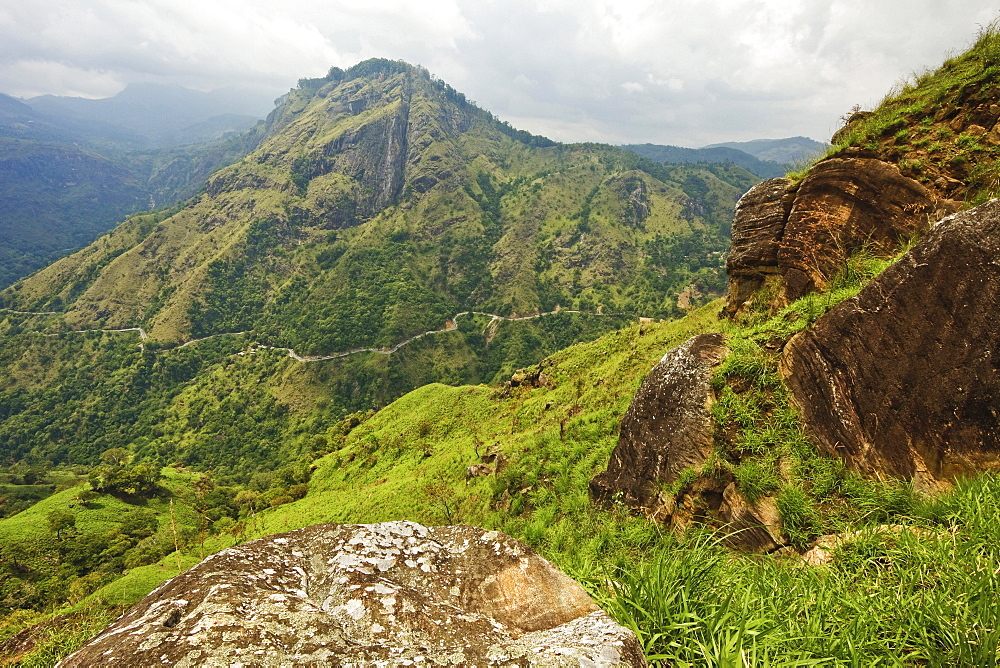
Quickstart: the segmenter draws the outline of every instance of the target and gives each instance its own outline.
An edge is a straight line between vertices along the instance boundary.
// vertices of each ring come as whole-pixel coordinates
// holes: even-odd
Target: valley
[[[420,67],[377,58],[300,83],[267,120],[266,133],[241,157],[211,174],[196,196],[169,210],[131,215],[109,233],[0,292],[0,452],[6,464],[0,491],[0,656],[10,665],[49,666],[72,652],[158,585],[232,546],[283,564],[286,539],[252,540],[327,522],[376,527],[382,522],[481,526],[483,542],[503,531],[552,561],[634,637],[648,661],[671,665],[992,665],[1000,656],[997,564],[1000,527],[995,311],[1000,193],[1000,33],[987,29],[969,50],[893,92],[874,111],[853,113],[826,152],[800,171],[766,181],[731,163],[662,163],[607,144],[562,144],[511,128]],[[313,583],[267,595],[323,609]],[[181,611],[155,626],[166,638],[185,616],[182,591],[166,602]]]

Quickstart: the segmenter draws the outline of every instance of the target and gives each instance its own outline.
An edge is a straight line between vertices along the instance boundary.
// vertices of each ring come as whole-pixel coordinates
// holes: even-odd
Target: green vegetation
[[[560,146],[505,128],[445,85],[402,63],[373,61],[299,84],[259,152],[216,176],[196,203],[167,217],[138,216],[87,250],[2,293],[5,308],[61,313],[4,313],[0,326],[0,440],[13,460],[6,488],[40,487],[41,501],[0,521],[0,644],[29,638],[20,660],[26,665],[48,665],[116,611],[207,554],[241,541],[320,522],[414,521],[477,524],[522,538],[585,585],[615,617],[636,631],[650,657],[672,665],[993,665],[1000,657],[997,616],[1000,479],[986,474],[932,500],[899,481],[869,481],[817,453],[803,432],[777,368],[780,346],[867,283],[890,263],[864,251],[854,255],[824,293],[810,294],[778,312],[754,311],[735,322],[718,320],[719,302],[710,302],[673,321],[635,323],[635,315],[677,316],[676,290],[693,286],[707,298],[717,290],[732,198],[749,177],[730,166],[658,166],[632,154],[603,146]],[[750,501],[774,502],[790,544],[801,550],[826,533],[832,561],[814,568],[786,549],[772,555],[743,555],[725,549],[709,514],[700,528],[676,536],[620,505],[594,506],[587,485],[607,464],[624,413],[642,378],[667,350],[698,333],[724,332],[732,352],[713,374],[715,449],[709,460],[662,487],[662,494],[689,494],[705,477],[730,482]],[[370,151],[366,132],[386,128],[405,105],[420,159],[405,163],[396,191],[344,167],[327,148],[349,134]],[[934,112],[871,136],[849,127],[849,142],[906,143],[935,156],[990,152],[978,132],[942,125]],[[389,354],[382,350],[305,363],[275,345],[317,355],[395,345],[464,311],[520,315],[565,309],[533,320],[503,321],[472,313]],[[986,35],[969,55],[954,59],[926,82],[992,58]],[[943,163],[914,152],[907,167],[929,178]],[[153,333],[140,347],[136,331],[79,332],[141,326]],[[461,118],[471,130],[451,135],[441,118]],[[181,348],[177,342],[199,334],[212,337]]]
[[[136,540],[122,519],[99,526],[105,541],[125,547],[110,562],[125,571],[98,569],[55,598],[106,611],[135,600],[161,579],[210,552],[238,541],[324,521],[368,522],[404,518],[427,523],[463,522],[499,529],[526,540],[582,582],[623,622],[636,629],[651,656],[695,664],[728,661],[793,665],[795,661],[892,663],[904,648],[914,663],[940,656],[980,658],[989,655],[990,597],[997,588],[980,566],[992,557],[980,541],[996,541],[974,508],[996,503],[1000,485],[986,477],[934,502],[922,501],[906,487],[868,482],[813,454],[784,405],[772,360],[756,340],[809,325],[818,308],[804,299],[776,316],[753,316],[738,326],[717,321],[717,302],[672,323],[634,325],[588,343],[569,346],[505,387],[424,385],[376,413],[363,413],[323,427],[315,422],[302,443],[319,459],[282,472],[256,475],[246,484],[206,493],[205,476],[165,469],[164,496],[153,496],[145,508],[156,515],[156,533]],[[595,508],[588,499],[587,482],[604,467],[615,443],[617,426],[642,376],[667,349],[695,333],[726,328],[734,352],[718,375],[721,396],[738,384],[720,415],[720,424],[742,425],[734,449],[718,454],[746,494],[775,495],[792,539],[802,542],[824,531],[856,531],[888,522],[924,529],[863,532],[837,546],[833,566],[815,569],[781,557],[737,556],[696,532],[677,538],[621,508]],[[72,529],[56,515],[59,494],[4,522],[30,522],[52,547]],[[83,638],[72,635],[73,606],[54,616],[10,617],[10,632],[41,622],[39,633],[69,649]],[[499,453],[494,474],[466,480],[466,467]],[[822,296],[821,309],[858,289],[858,282],[843,278],[833,299]],[[170,499],[174,499],[181,554],[172,554]],[[899,595],[909,606],[902,622],[895,626],[890,598]],[[862,255],[844,276],[870,274],[874,265]],[[94,509],[78,510],[75,527],[84,532]],[[278,361],[248,356],[234,358],[249,368]],[[980,568],[983,578],[959,581],[963,568]],[[68,552],[59,558],[72,569],[82,558]],[[22,541],[22,523],[5,529]],[[796,458],[793,467],[774,464],[785,456]],[[100,496],[99,505],[122,503],[109,496]],[[104,459],[126,462],[113,452]]]
[[[41,141],[0,136],[0,160],[5,164],[5,177],[0,186],[0,204],[5,212],[0,224],[0,289],[74,250],[84,247],[129,215],[149,208],[152,201],[162,208],[195,195],[208,175],[243,156],[252,144],[252,133],[200,144],[157,150],[123,152],[117,149],[83,149],[56,131],[54,135]]]
[[[989,475],[961,482],[952,493],[933,501],[916,501],[888,527],[869,526],[856,531],[832,549],[834,559],[829,566],[809,567],[792,558],[736,558],[714,538],[696,531],[681,538],[665,537],[651,558],[639,564],[623,561],[608,569],[612,589],[600,599],[608,611],[638,634],[650,658],[672,665],[745,665],[749,666],[856,665],[994,665],[1000,657],[1000,610],[995,603],[1000,584],[996,571],[1000,533],[1000,477]]]
[[[0,293],[0,387],[0,456],[40,463],[95,464],[100,451],[127,447],[141,462],[157,468],[179,462],[244,484],[256,471],[292,462],[309,450],[305,436],[353,412],[376,408],[427,382],[467,383],[496,382],[564,347],[614,330],[641,316],[667,319],[722,293],[732,204],[757,179],[734,165],[665,166],[620,149],[594,144],[564,146],[514,131],[420,68],[377,59],[300,85],[276,113],[258,150],[214,175],[197,198],[172,210],[134,216],[87,248]],[[497,322],[478,315],[460,318],[455,331],[415,340],[391,355],[379,354],[422,333],[443,329],[458,312],[475,311],[514,317],[559,310],[576,311],[516,322]],[[391,121],[407,129],[406,150],[386,157],[383,127]],[[299,355],[332,356],[361,348],[371,351],[308,364],[306,369],[267,346],[293,348]],[[151,335],[137,351],[134,330],[139,326]],[[381,166],[376,171],[359,168],[365,160]],[[212,337],[181,349],[180,342]]]
[[[1000,167],[1000,146],[993,131],[998,115],[994,108],[1000,86],[1000,31],[995,24],[983,28],[973,47],[961,55],[948,59],[939,69],[915,75],[892,92],[871,112],[861,112],[857,107],[845,117],[846,125],[834,138],[834,145],[827,155],[840,155],[851,149],[898,164],[904,174],[927,184],[935,184],[950,197],[976,205],[1000,194],[1000,182],[996,175]],[[943,176],[946,183],[937,182]]]

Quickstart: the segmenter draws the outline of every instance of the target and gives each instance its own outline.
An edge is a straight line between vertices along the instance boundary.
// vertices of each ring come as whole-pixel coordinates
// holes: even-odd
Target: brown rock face
[[[659,485],[673,481],[684,468],[701,465],[712,451],[714,423],[710,411],[714,395],[710,382],[712,368],[721,362],[729,352],[722,334],[702,334],[694,337],[667,353],[646,377],[632,401],[622,421],[619,441],[612,454],[607,470],[597,475],[589,484],[592,497],[599,500],[618,497],[629,506],[654,512],[660,504]]]
[[[727,542],[735,546],[751,551],[765,553],[774,551],[787,542],[783,532],[783,527],[775,498],[768,497],[752,502],[746,499],[738,490],[735,483],[730,483],[723,492],[723,500],[720,510],[720,515],[726,522],[724,529]]]
[[[816,163],[797,190],[780,243],[777,262],[784,279],[786,301],[792,301],[816,289],[822,289],[844,264],[847,256],[865,246],[890,253],[902,240],[928,229],[935,218],[937,208],[931,194],[918,182],[903,176],[895,165],[868,158],[835,158]]]
[[[939,200],[920,183],[902,175],[895,165],[870,158],[851,157],[827,159],[816,164],[797,188],[786,179],[773,179],[757,185],[742,198],[735,212],[732,234],[733,244],[727,267],[730,280],[726,314],[731,317],[738,314],[757,294],[780,307],[814,290],[822,290],[844,265],[848,256],[865,247],[877,252],[892,253],[902,240],[927,230],[934,221],[956,209],[950,200]],[[771,277],[779,277],[781,286],[780,296],[763,295],[761,290]]]
[[[499,533],[465,526],[427,528],[407,521],[369,525],[319,525],[258,540],[216,554],[156,590],[59,665],[67,666],[144,665],[202,666],[317,665],[562,665],[647,666],[636,637],[602,613],[580,586],[520,542]]]
[[[762,287],[767,278],[778,274],[778,252],[792,200],[788,193],[791,183],[789,179],[777,178],[761,182],[755,186],[742,197],[736,206],[732,228],[732,242],[730,254],[727,261],[727,271],[729,278],[729,292],[725,312],[730,316],[735,315],[753,294]]]
[[[809,433],[824,452],[840,456],[860,472],[915,480],[919,487],[933,488],[963,473],[1000,466],[1000,330],[995,323],[1000,296],[1000,199],[944,219],[909,253],[850,300],[843,302],[789,342],[782,358],[782,368]]]

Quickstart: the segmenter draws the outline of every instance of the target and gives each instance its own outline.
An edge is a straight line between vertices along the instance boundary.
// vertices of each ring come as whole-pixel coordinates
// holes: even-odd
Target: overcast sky
[[[44,93],[106,98],[133,81],[172,83],[205,90],[230,86],[254,86],[285,93],[301,77],[323,76],[332,65],[345,68],[367,57],[385,57],[420,64],[512,125],[562,141],[648,142],[695,146],[716,142],[803,135],[825,141],[838,126],[838,118],[856,104],[873,105],[903,77],[933,67],[972,44],[977,31],[997,17],[996,4],[981,0],[423,0],[0,0],[0,92],[25,98]]]

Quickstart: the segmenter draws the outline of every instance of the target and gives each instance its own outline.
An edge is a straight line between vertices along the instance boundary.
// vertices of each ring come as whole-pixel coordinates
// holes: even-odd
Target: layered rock
[[[319,525],[255,541],[218,553],[157,589],[59,665],[66,666],[139,665],[206,666],[279,665],[460,665],[645,666],[646,662],[636,637],[601,611],[581,587],[525,545],[502,534],[466,526],[428,528],[408,521],[369,525]]]
[[[834,158],[817,163],[809,172],[796,191],[780,243],[778,265],[784,280],[784,299],[790,302],[814,290],[823,289],[842,267],[850,254],[866,247],[876,252],[891,253],[906,239],[927,230],[937,218],[938,207],[931,193],[918,182],[902,175],[895,165],[870,158]]]
[[[764,286],[767,279],[779,275],[778,253],[791,203],[789,192],[793,182],[783,177],[764,181],[756,185],[741,198],[736,207],[732,229],[732,244],[726,267],[729,278],[729,291],[726,309],[728,316],[736,315],[751,297]]]
[[[782,369],[809,434],[823,452],[841,457],[855,469],[868,474],[914,480],[919,488],[934,489],[965,473],[1000,466],[1000,362],[997,357],[1000,332],[996,325],[996,310],[1000,300],[1000,199],[944,219],[912,250],[851,299],[845,301],[817,321],[814,326],[794,337],[783,350]]]
[[[663,503],[658,490],[676,480],[679,473],[687,468],[700,466],[712,452],[714,424],[710,409],[715,397],[710,381],[712,369],[722,361],[729,352],[722,334],[703,334],[694,337],[667,353],[645,378],[622,420],[619,441],[612,453],[607,470],[597,475],[590,483],[591,496],[597,500],[618,499],[630,506],[655,514]]]
[[[727,266],[730,279],[729,296],[725,312],[730,316],[738,314],[751,297],[760,291],[770,276],[781,277],[776,295],[763,295],[775,306],[784,305],[812,291],[824,289],[843,267],[848,256],[864,248],[877,254],[889,255],[906,239],[924,232],[940,217],[955,210],[955,202],[940,199],[918,182],[901,174],[895,165],[871,158],[849,157],[827,159],[816,164],[797,187],[786,179],[774,179],[760,183],[746,194],[737,207],[733,225],[733,247]]]

